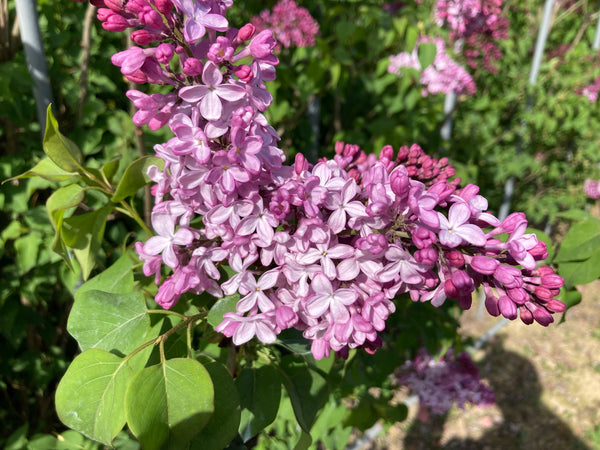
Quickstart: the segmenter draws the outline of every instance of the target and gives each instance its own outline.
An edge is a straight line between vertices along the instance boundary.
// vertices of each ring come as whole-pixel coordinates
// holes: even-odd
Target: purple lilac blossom
[[[408,361],[399,369],[397,381],[399,385],[409,387],[411,391],[418,396],[420,404],[435,414],[444,414],[455,404],[461,409],[468,403],[483,407],[492,406],[495,402],[495,397],[492,389],[482,382],[479,376],[479,371],[467,353],[460,353],[455,357],[452,349],[448,350],[442,358],[435,358],[424,349],[420,349],[412,361]]]
[[[435,95],[440,93],[447,94],[454,92],[457,94],[474,95],[476,88],[473,80],[463,67],[454,62],[446,52],[443,40],[438,38],[423,37],[419,39],[415,47],[411,53],[403,52],[390,57],[390,63],[388,67],[388,72],[397,74],[401,74],[401,68],[412,68],[421,71],[420,82],[423,87],[422,96]],[[421,66],[418,57],[418,46],[424,42],[432,42],[436,44],[436,55],[433,63],[424,69]]]
[[[452,300],[465,309],[470,307],[472,292],[479,287],[485,292],[489,314],[548,325],[566,306],[556,299],[563,281],[550,267],[536,265],[547,256],[545,244],[524,231],[528,220],[518,212],[501,221],[489,212],[477,185],[460,186],[446,157],[439,160],[426,155],[419,146],[381,149],[379,156],[367,154],[357,146],[336,142],[334,158],[310,164],[300,153],[289,166],[277,142],[281,139],[263,114],[273,100],[264,83],[275,79],[276,41],[268,29],[257,33],[252,25],[221,30],[230,0],[208,0],[192,2],[163,0],[95,0],[105,29],[142,31],[162,42],[155,47],[130,52],[136,58],[127,62],[120,53],[113,60],[128,79],[172,86],[172,93],[149,95],[130,90],[127,95],[138,109],[133,122],[155,129],[168,125],[174,137],[153,148],[165,167],[151,166],[146,174],[155,182],[152,224],[157,235],[135,245],[147,276],[153,276],[159,287],[155,300],[163,308],[172,308],[184,293],[239,296],[235,312],[226,313],[216,329],[240,346],[255,337],[263,343],[273,343],[282,330],[296,327],[310,343],[317,360],[336,352],[344,357],[350,349],[361,348],[371,353],[382,345],[380,334],[397,301],[431,302],[435,307]],[[179,66],[170,58],[178,54]]]
[[[264,10],[258,15],[251,18],[251,22],[259,32],[268,29],[272,31],[274,36],[283,47],[288,48],[292,45],[298,47],[310,47],[315,45],[315,37],[319,32],[319,24],[310,14],[306,8],[299,7],[295,1],[291,0],[280,0],[273,8],[272,12],[268,10]]]
[[[508,38],[509,21],[504,17],[502,10],[503,0],[438,0],[434,11],[435,19],[438,26],[446,26],[450,31],[450,37],[462,50],[469,66],[474,69],[480,67],[491,73],[497,72],[498,68],[497,62],[503,57],[497,42]]]

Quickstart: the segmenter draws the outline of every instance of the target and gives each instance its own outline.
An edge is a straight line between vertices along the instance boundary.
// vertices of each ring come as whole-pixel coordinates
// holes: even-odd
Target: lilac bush
[[[163,171],[153,165],[147,173],[156,184],[152,224],[157,236],[136,244],[147,276],[154,276],[160,286],[155,301],[164,308],[172,308],[183,293],[240,296],[235,312],[226,313],[217,329],[239,346],[255,337],[265,343],[273,343],[281,331],[292,327],[302,331],[317,359],[330,355],[331,350],[343,355],[355,347],[371,352],[380,346],[386,319],[395,309],[394,298],[407,293],[412,300],[440,306],[449,298],[468,310],[474,289],[483,288],[489,314],[548,325],[565,306],[555,298],[563,280],[548,267],[536,267],[547,255],[545,244],[526,232],[527,221],[523,214],[515,213],[501,222],[487,211],[487,202],[474,184],[459,188],[456,181],[448,181],[452,166],[443,166],[434,177],[417,178],[412,166],[403,164],[407,149],[397,153],[388,145],[377,156],[338,142],[334,159],[311,164],[299,153],[293,165],[286,165],[283,151],[277,145],[279,137],[263,114],[272,101],[264,82],[275,79],[276,41],[269,29],[258,33],[250,23],[238,30],[228,26],[224,15],[231,2],[195,2],[178,0],[149,3],[143,0],[133,0],[124,5],[106,0],[98,15],[106,29],[138,28],[131,34],[135,42],[162,42],[156,47],[133,47],[112,57],[124,76],[134,81],[171,85],[173,93],[147,95],[131,90],[127,93],[139,110],[133,118],[137,125],[169,126],[175,137],[154,149],[165,163]],[[446,79],[456,80],[456,68],[443,51],[443,43],[436,40],[439,52],[433,67],[453,71]],[[434,169],[435,162],[422,155],[422,167]],[[473,92],[472,79],[456,89]],[[234,273],[228,277],[218,268],[228,265]],[[430,84],[433,93],[449,83]],[[171,272],[164,280],[160,277],[163,265]],[[176,53],[180,64],[171,63]]]

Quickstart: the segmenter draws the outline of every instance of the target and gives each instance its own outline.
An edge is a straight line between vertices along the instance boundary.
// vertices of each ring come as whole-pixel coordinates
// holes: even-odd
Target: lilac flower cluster
[[[548,267],[535,267],[547,254],[544,243],[525,231],[527,221],[522,213],[513,214],[502,222],[486,211],[488,203],[471,184],[458,191],[456,182],[447,180],[454,174],[446,159],[434,160],[417,147],[400,149],[397,156],[389,145],[383,148],[378,157],[364,153],[358,146],[337,143],[335,158],[312,165],[299,153],[293,165],[284,165],[284,153],[277,147],[278,135],[262,113],[273,100],[264,83],[275,78],[276,41],[268,29],[258,33],[250,23],[238,30],[230,27],[224,15],[231,1],[155,0],[94,0],[106,7],[97,12],[107,29],[136,28],[131,35],[159,45],[147,48],[133,47],[111,58],[129,80],[172,85],[173,93],[148,95],[134,90],[127,94],[137,108],[134,123],[155,129],[168,124],[175,137],[154,147],[157,155],[164,160],[164,168],[150,167],[147,174],[154,182],[155,205],[151,217],[156,235],[136,244],[146,276],[154,276],[159,287],[155,301],[165,309],[174,306],[184,292],[237,297],[236,312],[227,313],[217,329],[239,346],[256,336],[263,343],[273,343],[282,329],[301,329],[317,359],[329,355],[332,350],[343,356],[353,347],[373,352],[380,346],[386,319],[395,309],[393,298],[407,293],[412,300],[442,305],[449,297],[468,309],[473,291],[480,286],[485,290],[487,310],[492,314],[548,325],[565,305],[555,299],[563,280]],[[170,274],[162,280],[162,268]]]
[[[291,0],[280,0],[273,8],[272,13],[268,10],[264,10],[257,16],[251,17],[251,23],[255,26],[258,31],[269,29],[273,32],[274,36],[283,47],[288,48],[292,45],[299,47],[310,47],[315,45],[315,37],[319,32],[319,24],[310,14],[306,8],[299,7],[295,1]]]
[[[435,414],[444,414],[455,404],[462,409],[468,403],[480,406],[491,406],[496,402],[493,390],[481,381],[478,369],[466,351],[455,356],[451,348],[442,358],[436,359],[424,349],[420,349],[413,361],[408,361],[399,369],[397,381],[399,385],[409,387],[419,398],[420,404]]]
[[[588,198],[592,199],[596,199],[600,198],[600,180],[598,180],[586,179],[584,183],[584,191]]]
[[[578,91],[578,94],[583,96],[587,98],[591,103],[595,103],[597,101],[600,90],[600,77],[598,77],[590,84],[585,86]]]
[[[442,39],[438,38],[423,37],[418,40],[416,45],[412,52],[402,52],[396,55],[390,56],[390,63],[388,67],[388,72],[392,73],[401,74],[401,68],[407,67],[421,71],[420,81],[423,86],[422,94],[425,98],[428,94],[435,95],[440,93],[447,94],[453,92],[457,94],[474,95],[476,88],[473,79],[464,68],[456,63],[446,52],[445,45]],[[437,50],[434,62],[423,70],[418,58],[418,51],[419,45],[424,42],[434,42]]]
[[[468,65],[473,68],[481,66],[486,70],[492,73],[498,71],[497,62],[503,57],[496,41],[508,38],[508,21],[502,14],[502,8],[503,0],[438,0],[435,7],[434,15],[438,26],[447,25],[450,30],[450,37],[454,42],[461,41]]]

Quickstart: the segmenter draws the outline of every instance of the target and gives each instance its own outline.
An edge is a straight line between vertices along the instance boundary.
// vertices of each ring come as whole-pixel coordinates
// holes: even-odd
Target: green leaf
[[[134,292],[122,294],[109,293],[96,290],[90,290],[78,295],[70,313],[67,325],[67,330],[77,341],[82,350],[97,348],[126,355],[130,353],[142,344],[158,336],[160,328],[156,327],[151,328],[146,306],[142,292]]]
[[[126,395],[126,412],[129,428],[139,440],[143,448],[147,450],[160,449],[165,442],[172,448],[182,448],[207,424],[214,412],[214,390],[212,381],[206,369],[196,359],[169,359],[162,364],[148,367],[139,372],[132,380]]]
[[[26,447],[27,443],[27,436],[29,425],[26,423],[20,427],[12,433],[4,444],[4,450],[20,450]]]
[[[101,172],[103,173],[107,180],[111,181],[113,177],[116,173],[118,169],[120,161],[120,158],[118,158],[110,161],[106,163],[102,166]]]
[[[48,199],[46,203],[46,209],[52,225],[56,232],[52,246],[52,250],[61,256],[68,266],[73,270],[67,249],[62,236],[62,227],[64,215],[67,209],[77,206],[84,198],[84,189],[80,186],[75,184],[71,184],[56,190]]]
[[[298,423],[305,432],[309,433],[315,421],[318,411],[323,407],[327,400],[329,392],[326,379],[320,373],[309,369],[305,362],[292,355],[282,357],[280,367],[283,373],[283,381],[289,395],[294,411]]]
[[[563,323],[565,320],[567,311],[572,307],[578,304],[582,301],[582,296],[580,292],[576,289],[570,289],[562,288],[560,294],[560,299],[566,306],[565,310],[562,315],[561,319],[559,323]]]
[[[61,182],[69,180],[78,175],[76,172],[69,172],[62,169],[58,166],[49,158],[42,158],[33,168],[22,174],[8,180],[34,177],[36,176],[52,182]]]
[[[133,376],[133,371],[126,361],[111,353],[100,349],[90,349],[77,356],[68,369],[58,386],[56,394],[56,410],[61,421],[70,428],[79,432],[90,438],[109,445],[125,424],[125,397],[127,388]]]
[[[424,70],[434,62],[437,52],[437,48],[435,43],[429,42],[420,43],[417,51],[418,55],[419,62],[421,66],[421,70]]]
[[[84,280],[88,278],[96,262],[96,256],[100,248],[106,224],[106,220],[108,216],[114,209],[114,205],[109,203],[100,209],[87,213],[67,218],[63,220],[63,226],[61,232],[62,237],[65,244],[73,249],[75,256],[81,267],[82,273]]]
[[[244,368],[236,379],[235,383],[240,394],[240,401],[242,409],[239,433],[244,442],[246,442],[275,420],[281,399],[281,379],[279,373],[274,367],[268,366],[263,366],[259,368]]]
[[[106,293],[124,294],[133,292],[134,281],[132,269],[135,263],[127,252],[119,258],[116,262],[107,269],[89,280],[79,287],[74,295],[76,303],[83,293],[92,290],[100,290]]]
[[[600,278],[600,250],[591,255],[586,261],[577,261],[560,263],[558,266],[558,274],[565,279],[565,288],[569,289],[579,285],[587,284],[599,278]]]
[[[418,37],[418,33],[417,29],[411,26],[406,30],[405,45],[405,49],[410,52],[413,50],[417,42]]]
[[[53,162],[61,169],[70,173],[82,171],[82,166],[83,156],[76,144],[61,134],[59,130],[58,124],[52,113],[50,104],[47,110],[46,128],[43,143],[44,151]]]
[[[556,216],[561,218],[580,221],[587,220],[591,220],[598,221],[598,219],[592,217],[589,212],[582,210],[576,209],[568,210],[563,212],[559,212]]]
[[[215,328],[223,321],[223,315],[228,312],[235,312],[237,303],[241,297],[240,294],[237,293],[232,295],[226,296],[218,300],[211,308],[207,316],[207,322]]]
[[[113,202],[117,203],[128,197],[133,195],[143,186],[150,182],[150,180],[146,173],[149,167],[153,165],[157,166],[162,170],[164,167],[164,161],[158,157],[150,156],[144,156],[132,162],[125,170],[124,174],[117,187],[112,199]]]
[[[224,366],[211,358],[204,356],[200,356],[200,361],[208,372],[214,385],[215,396],[214,400],[215,408],[214,414],[199,434],[191,442],[190,450],[220,450],[226,447],[237,435],[241,415],[239,395],[234,382],[231,376]]]
[[[84,190],[81,186],[74,184],[70,184],[56,190],[48,199],[46,203],[46,208],[51,222],[55,230],[59,231],[62,226],[62,221],[66,210],[76,206],[84,200]]]
[[[14,244],[17,255],[17,264],[21,275],[25,274],[35,266],[38,260],[38,255],[43,242],[41,234],[36,232],[31,232],[31,233],[16,240]]]
[[[569,230],[563,241],[554,261],[556,263],[575,261],[581,261],[589,258],[595,253],[600,252],[600,222],[592,221],[585,221],[574,224]]]

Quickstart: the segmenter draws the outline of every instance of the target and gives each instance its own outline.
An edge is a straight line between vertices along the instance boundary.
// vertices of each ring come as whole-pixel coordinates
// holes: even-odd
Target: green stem
[[[136,221],[136,222],[149,236],[153,236],[154,232],[146,225],[144,221],[139,215],[135,209],[129,205],[124,201],[119,202],[123,206],[121,207],[114,208],[118,211],[126,215]]]
[[[184,318],[181,322],[166,332],[156,338],[150,340],[140,346],[127,355],[124,359],[126,361],[147,347],[151,345],[160,345],[161,358],[161,362],[164,362],[164,342],[173,334],[185,326],[192,324],[196,321],[205,317],[207,313],[203,312],[192,316],[183,316]],[[161,310],[152,310],[147,313],[156,313]],[[173,313],[180,316],[182,316],[177,313]]]

